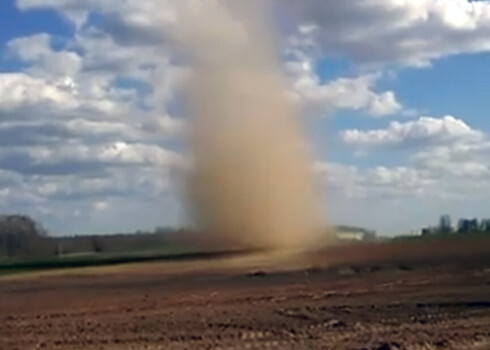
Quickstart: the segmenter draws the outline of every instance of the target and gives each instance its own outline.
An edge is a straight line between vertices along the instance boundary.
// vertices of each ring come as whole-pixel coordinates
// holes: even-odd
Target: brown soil
[[[0,279],[0,350],[20,349],[221,349],[408,349],[490,349],[490,244],[488,239],[469,243],[454,242],[404,243],[346,247],[340,247],[291,261],[282,256],[266,259],[262,257],[243,257],[187,262],[140,264],[94,269],[85,269],[16,276]]]

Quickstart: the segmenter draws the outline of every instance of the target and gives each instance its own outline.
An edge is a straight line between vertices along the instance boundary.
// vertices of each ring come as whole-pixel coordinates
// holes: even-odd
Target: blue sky
[[[2,24],[2,30],[0,33],[0,40],[2,47],[9,42],[12,38],[28,36],[42,32],[49,33],[54,36],[58,36],[68,38],[74,34],[73,27],[68,21],[64,20],[57,12],[47,9],[38,9],[30,11],[20,11],[16,5],[16,1],[3,1],[0,5],[0,20]]]
[[[361,1],[295,0],[286,3],[272,1],[276,22],[270,22],[277,29],[284,73],[288,83],[287,89],[300,105],[307,134],[314,148],[318,175],[325,195],[325,215],[330,222],[367,226],[389,235],[407,232],[438,221],[438,215],[490,217],[484,206],[490,194],[489,120],[490,92],[487,85],[490,80],[490,2],[462,0],[403,2],[392,0],[375,0],[368,7]],[[180,197],[182,169],[187,157],[184,139],[186,124],[182,90],[191,68],[180,62],[169,40],[180,28],[177,0],[118,1],[114,0],[7,0],[0,3],[0,212],[21,212],[35,216],[54,234],[92,232],[125,231],[185,223],[186,214]]]

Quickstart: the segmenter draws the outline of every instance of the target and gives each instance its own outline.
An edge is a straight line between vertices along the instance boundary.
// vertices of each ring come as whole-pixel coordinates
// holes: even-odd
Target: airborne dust
[[[182,10],[185,25],[179,40],[191,60],[193,71],[187,93],[191,117],[190,143],[193,156],[193,165],[188,179],[187,192],[194,221],[213,241],[247,249],[303,249],[316,242],[322,225],[320,199],[312,170],[312,158],[300,124],[299,112],[287,94],[275,48],[272,31],[267,25],[266,8],[259,1],[210,0],[192,2]]]

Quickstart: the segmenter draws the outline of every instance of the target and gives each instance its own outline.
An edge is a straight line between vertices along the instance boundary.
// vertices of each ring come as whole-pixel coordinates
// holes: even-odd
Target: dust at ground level
[[[331,252],[317,253],[293,267],[282,268],[259,259],[241,263],[228,258],[214,261],[140,264],[98,269],[79,270],[25,276],[0,280],[0,349],[319,349],[490,349],[490,252],[488,241],[467,245],[455,244],[447,246],[436,244],[426,246],[425,250],[404,245],[347,247]],[[406,255],[397,261],[389,253],[398,249]]]

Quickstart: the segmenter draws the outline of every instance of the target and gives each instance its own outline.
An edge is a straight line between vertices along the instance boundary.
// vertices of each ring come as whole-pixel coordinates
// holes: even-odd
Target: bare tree
[[[52,252],[45,249],[49,245],[49,241],[46,237],[46,230],[43,229],[41,225],[28,216],[18,215],[11,215],[7,216],[0,216],[0,253],[4,256],[8,258],[19,256],[28,256],[30,257],[48,254],[52,254]]]

